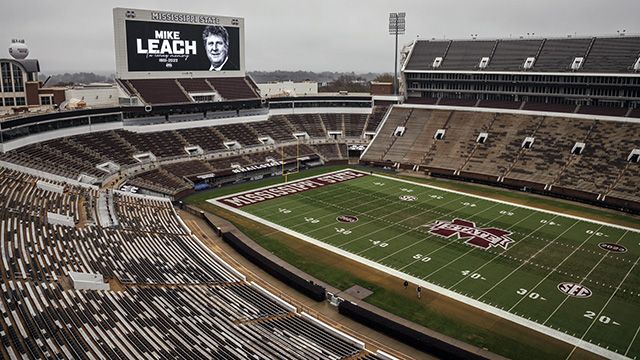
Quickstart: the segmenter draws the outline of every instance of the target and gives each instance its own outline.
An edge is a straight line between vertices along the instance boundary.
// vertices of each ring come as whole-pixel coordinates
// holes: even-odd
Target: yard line
[[[639,332],[640,332],[640,326],[639,326],[635,333],[635,334],[624,354],[626,357],[632,346],[635,341],[636,337],[637,337]]]
[[[480,300],[482,298],[503,282],[520,269],[527,264],[540,253],[545,250],[548,246],[552,245],[555,241],[566,233],[577,224],[581,222],[575,221],[573,224],[560,234],[553,240],[543,247],[541,248],[527,259],[520,265],[486,291],[479,297],[476,299]],[[486,265],[494,260],[494,258],[479,268],[474,271],[476,272],[481,269]],[[505,250],[503,253],[507,251]]]
[[[425,226],[423,224],[412,228],[402,233],[392,237],[384,241],[386,242],[396,238],[404,235],[410,232],[415,231]],[[428,236],[427,237],[421,240],[410,245],[399,251],[402,251],[423,241],[427,239],[432,237],[433,235],[428,234],[424,234]],[[494,207],[498,205],[499,204],[495,204],[485,209],[485,210],[475,213],[473,216],[469,216],[471,217],[476,216],[483,212],[493,208]],[[368,248],[357,253],[357,255],[358,255],[375,247],[377,245],[373,245]],[[445,246],[449,244],[455,242],[453,241],[449,242]],[[447,214],[447,215],[451,213],[451,212]],[[458,210],[453,210],[456,211]]]
[[[372,219],[372,220],[365,222],[351,228],[351,230],[359,228],[370,223],[374,221],[385,221],[381,219],[416,206],[419,204],[417,204],[412,206],[404,207],[396,211],[394,211],[381,217],[377,217],[366,214],[372,211],[385,207],[388,205],[387,203],[375,209],[364,211],[366,212],[357,211],[321,200],[315,200],[321,202],[322,202],[328,205],[342,210],[346,210],[351,211],[359,215],[363,215],[367,217]],[[309,231],[307,234],[323,229],[329,226],[335,226],[335,224],[329,224]],[[334,234],[321,240],[323,241],[338,234]],[[428,195],[428,192],[424,193]],[[383,197],[379,199],[384,199]],[[442,205],[449,204],[446,203]],[[426,200],[429,201],[429,199]]]
[[[344,207],[349,211],[360,214],[360,215],[364,215],[372,211],[378,210],[387,206],[389,204],[385,203],[383,205],[373,208],[363,213]],[[329,214],[317,217],[317,219],[322,219],[328,217],[335,217],[336,215],[334,212]],[[382,200],[380,199],[375,199],[368,202],[358,204],[358,206],[366,205]],[[320,230],[329,226],[335,226],[334,222],[329,224],[325,225],[313,230],[312,231]],[[288,227],[292,228],[292,229],[306,224],[307,222],[289,226]],[[305,217],[314,212],[312,211],[301,214]]]
[[[385,203],[384,205],[371,209],[363,213],[358,212],[350,208],[344,208],[349,211],[350,211],[364,215],[372,211],[378,210],[388,205]],[[268,207],[258,210],[253,214],[257,216],[262,216],[257,214],[261,210],[269,210],[273,211],[277,206],[279,209],[282,205],[278,203]],[[377,201],[384,200],[383,198],[374,197],[374,199],[368,202],[359,204],[357,205],[360,206],[367,204],[370,204]],[[317,210],[313,208],[313,210],[305,212],[301,214],[296,214],[296,216],[301,216],[305,217],[313,213]],[[316,199],[307,195],[302,195],[302,192],[297,194],[293,194],[290,196],[298,195],[302,197],[310,200],[317,201]],[[329,226],[333,226],[336,224],[327,224],[311,231],[321,230]],[[305,224],[307,222],[288,226],[286,227],[292,228],[296,228]],[[302,204],[294,208],[290,208],[289,210],[293,209],[294,210],[300,208],[306,207],[310,204]],[[327,217],[336,216],[332,213],[318,217],[318,219],[322,219]],[[341,205],[335,205],[328,202],[326,202],[330,205],[336,207]],[[331,198],[336,198],[340,196],[335,196]],[[348,198],[346,202],[350,201]]]
[[[429,211],[422,211],[401,221],[398,223],[392,223],[392,224],[379,229],[356,238],[346,242],[337,247],[342,248],[347,245],[355,241],[364,238],[362,237],[367,237],[378,232],[385,230],[393,226],[396,226],[402,222],[416,217],[417,216],[422,215]],[[375,220],[379,221],[388,216],[397,213],[401,211],[405,211],[414,206],[408,206],[410,207],[403,208],[399,210],[386,215],[380,218],[376,218],[366,223],[360,225],[354,228],[354,229],[358,227],[363,226]],[[435,209],[451,203],[463,197],[461,196],[443,204],[439,206],[432,208]],[[323,241],[331,237],[336,236],[336,234],[334,234],[322,240]],[[455,209],[448,214],[457,211],[460,209]]]
[[[602,225],[588,237],[576,248],[556,266],[541,280],[529,291],[532,292],[537,289],[537,287],[545,281],[550,276],[567,260],[580,248],[594,236],[596,232],[600,230],[602,227]],[[511,312],[519,303],[523,301],[526,297],[523,297],[515,303],[508,311]]]
[[[594,318],[592,322],[580,339],[582,342],[586,336],[595,323],[596,323],[610,302],[617,293],[620,288],[631,272],[635,267],[638,263],[639,257],[632,266],[618,285],[615,290],[601,309],[598,314]],[[566,359],[569,359],[576,349],[575,345],[572,350]],[[630,347],[633,342],[633,339],[629,346]],[[630,349],[627,349],[627,353],[628,351]],[[625,354],[626,357],[626,351]],[[637,336],[637,331],[636,334]],[[635,340],[635,335],[634,338]]]
[[[583,285],[582,284],[587,277],[596,269],[603,260],[607,257],[608,253],[605,253],[595,265],[583,278],[580,282],[579,285]],[[570,297],[569,295],[566,295],[565,298],[558,306],[549,316],[544,322],[543,325],[547,323],[550,319]],[[629,231],[624,231],[626,232],[615,242],[618,243],[628,232]],[[599,228],[598,231],[600,230]]]
[[[435,236],[436,235],[428,234],[428,236],[423,239],[395,252],[375,261],[379,262],[389,257],[407,249],[411,247],[421,243],[426,240]],[[426,254],[424,254],[425,256],[430,255],[440,250],[445,247],[449,246],[450,244],[457,243],[455,240],[452,240]],[[402,270],[409,266],[410,266],[422,260],[421,259],[417,259],[413,261],[398,269],[398,270]],[[470,218],[475,216],[496,206],[497,204],[477,213],[470,217]],[[487,225],[492,222],[504,216],[502,213],[501,215],[488,222]]]
[[[446,267],[455,262],[461,258],[472,252],[472,251],[477,249],[475,247],[471,247],[471,249],[470,249],[456,258],[452,260],[446,264],[435,270],[424,277],[421,279],[425,279],[433,275],[441,270]],[[507,230],[514,227],[515,226],[521,222],[527,219],[531,216],[537,212],[531,212],[531,213],[522,219],[508,227]],[[542,224],[539,228],[534,231],[536,231],[546,225],[547,224]],[[447,288],[451,290],[451,287]],[[463,279],[465,278],[464,276]]]

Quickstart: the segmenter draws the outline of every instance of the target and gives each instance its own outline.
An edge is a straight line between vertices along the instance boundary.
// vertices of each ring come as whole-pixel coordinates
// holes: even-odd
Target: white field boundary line
[[[440,286],[435,285],[421,279],[383,265],[307,236],[230,206],[217,200],[231,196],[228,194],[207,200],[208,202],[249,219],[266,225],[274,229],[358,262],[402,279],[410,281],[425,288],[466,304],[500,317],[594,353],[612,359],[630,359],[624,356],[596,345],[585,342],[575,337],[497,308]],[[354,169],[348,168],[311,176],[295,180],[300,181],[346,171],[353,171],[380,178],[438,190],[444,192],[462,195],[549,214],[587,222],[604,226],[608,226],[637,233],[640,233],[640,230],[623,226],[533,207],[443,188],[402,179]],[[274,184],[233,194],[240,195],[282,185],[280,184]]]
[[[624,355],[626,356],[630,350],[637,337],[639,332],[640,332],[640,326],[638,326],[638,329],[637,329],[633,338],[627,348]]]
[[[503,204],[540,212],[586,222],[616,228],[633,232],[640,233],[640,229],[633,228],[615,224],[600,221],[554,211],[519,204],[507,201],[496,199],[494,199],[478,195],[449,189],[442,188],[437,186],[426,184],[413,182],[408,180],[377,174],[376,173],[370,174],[359,170],[349,169],[351,171],[363,173],[373,176],[406,183],[430,188],[446,192],[465,195],[471,197],[486,200]]]
[[[639,257],[620,282],[605,304],[594,318],[590,325],[579,340],[584,341],[584,339],[588,333],[602,315],[602,314],[619,290],[622,285],[635,267],[640,259]],[[574,352],[576,348],[574,347],[566,359],[570,358]],[[635,335],[629,346],[629,348],[635,339]],[[625,355],[628,353],[628,349],[626,350]],[[637,336],[637,331],[636,334]]]
[[[609,359],[629,359],[619,354],[590,343],[586,343],[575,337],[553,329],[479,301],[418,278],[351,253],[347,251],[320,241],[306,235],[302,234],[238,209],[212,199],[209,202],[224,209],[245,217],[251,220],[268,226],[274,229],[309,243],[380,271],[384,272],[401,279],[409,281],[422,287],[453,299],[460,302],[505,319],[578,347]]]

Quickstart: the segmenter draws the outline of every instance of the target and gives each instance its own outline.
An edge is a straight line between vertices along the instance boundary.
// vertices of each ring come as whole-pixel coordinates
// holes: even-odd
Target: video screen
[[[127,57],[128,71],[132,72],[171,71],[209,71],[213,72],[226,71],[240,71],[240,51],[239,28],[216,25],[202,25],[175,23],[136,21],[126,21]]]

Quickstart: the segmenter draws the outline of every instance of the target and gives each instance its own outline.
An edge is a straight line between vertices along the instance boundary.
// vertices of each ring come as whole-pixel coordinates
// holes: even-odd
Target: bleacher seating
[[[128,181],[132,185],[149,189],[159,193],[165,193],[174,194],[190,188],[189,184],[182,179],[161,169],[153,169],[153,170],[137,175]]]
[[[328,160],[337,160],[342,159],[342,157],[337,143],[333,143],[329,144],[316,144],[311,147],[323,157]]]
[[[412,55],[409,59],[406,67],[415,70],[432,70],[432,65],[436,57],[444,57],[447,49],[451,41],[417,41],[412,51]]]
[[[629,199],[640,203],[640,188],[638,185],[638,181],[640,178],[640,167],[638,163],[630,163],[615,186],[607,195],[612,196],[623,199]]]
[[[113,199],[118,226],[107,228],[84,220],[92,211],[99,191],[65,186],[64,193],[53,193],[36,188],[36,177],[0,168],[0,193],[5,205],[0,210],[0,247],[2,251],[0,313],[4,319],[0,335],[3,355],[9,358],[222,358],[226,359],[279,358],[286,354],[287,358],[378,358],[305,314],[300,314],[292,307],[251,283],[217,257],[183,227],[168,201],[116,193]],[[120,282],[118,290],[76,290],[68,279],[70,271],[100,273],[111,283]],[[78,221],[77,226],[49,225],[42,214],[47,211],[70,215]]]
[[[344,128],[343,122],[341,117],[340,114],[319,114],[326,130],[329,131],[339,131],[343,132]]]
[[[546,40],[534,65],[534,69],[538,71],[559,72],[566,71],[571,69],[571,65],[576,57],[585,57],[592,40],[591,38],[569,38],[565,39],[546,39]]]
[[[186,141],[187,145],[194,146],[200,146],[205,151],[212,151],[224,149],[223,140],[213,128],[207,127],[200,127],[196,128],[192,128],[176,130],[176,133]]]
[[[208,165],[215,170],[225,170],[230,168],[234,165],[243,166],[251,164],[249,160],[243,156],[234,156],[232,157],[224,158],[212,160],[207,161]]]
[[[480,60],[484,57],[490,57],[492,50],[496,44],[496,40],[492,40],[488,41],[480,40],[466,41],[462,40],[451,42],[447,53],[439,69],[440,70],[477,70]],[[433,59],[429,62],[432,63]]]
[[[213,89],[205,79],[199,78],[193,79],[179,79],[177,80],[184,89],[189,93],[193,92],[197,93],[200,92],[202,93],[207,92],[209,93],[213,91]]]
[[[389,106],[374,106],[372,112],[369,116],[367,122],[365,131],[370,132],[374,132],[377,130],[378,126],[383,119],[384,116],[388,110]]]
[[[254,99],[259,98],[258,94],[254,90],[247,82],[244,78],[241,77],[237,78],[208,78],[207,80],[213,87],[217,91],[218,91],[223,98],[229,100]]]
[[[237,141],[244,146],[248,146],[260,144],[257,134],[253,132],[252,128],[250,126],[243,123],[237,123],[233,124],[223,125],[216,127],[216,130],[220,132],[224,137],[226,141]]]
[[[541,125],[535,133],[535,141],[531,149],[525,149],[507,177],[545,184],[551,184],[556,179],[571,156],[571,151],[576,142],[584,142],[590,129],[593,124],[593,120],[586,120],[562,118],[545,118]]]
[[[151,104],[158,104],[181,103],[190,102],[190,100],[182,90],[175,79],[137,79],[135,80],[128,80],[129,82],[137,91],[142,97],[145,102]]]
[[[141,152],[131,144],[124,140],[123,136],[124,131],[119,130],[111,131],[95,133],[91,133],[74,136],[67,138],[69,142],[77,145],[86,151],[94,151],[101,154],[103,158],[112,161],[117,164],[122,165],[129,165],[138,162],[131,156],[135,153]]]
[[[584,71],[595,72],[610,73],[625,72],[630,71],[638,57],[640,49],[640,37],[617,37],[613,38],[595,38],[595,39],[583,66]]]
[[[253,128],[255,133],[259,136],[269,136],[275,141],[290,141],[294,139],[293,134],[294,130],[290,127],[288,122],[282,117],[278,116],[271,116],[268,121],[259,122],[255,122],[247,124]]]
[[[199,160],[190,160],[186,161],[168,164],[163,165],[162,168],[168,172],[180,178],[189,176],[194,175],[208,173],[213,170],[205,161]]]
[[[345,130],[345,136],[350,137],[361,137],[363,133],[364,126],[367,119],[367,115],[363,114],[342,114],[343,121]]]
[[[482,132],[487,132],[495,115],[491,113],[467,112],[454,112],[451,116],[447,125],[445,135],[442,140],[434,142],[434,146],[427,154],[423,163],[429,167],[441,169],[458,170],[463,166],[466,159],[470,156],[474,149],[478,135]]]
[[[559,186],[572,188],[597,194],[606,193],[608,189],[614,185],[617,178],[628,163],[626,159],[633,148],[640,148],[640,128],[637,124],[631,123],[604,121],[597,121],[585,141],[586,145],[581,155],[567,166],[563,172],[558,182]]]
[[[140,151],[145,152],[150,152],[159,158],[183,156],[186,154],[184,148],[187,144],[173,131],[138,133],[126,131],[122,131],[120,134],[125,140],[131,144],[136,144],[136,148]]]
[[[306,132],[311,137],[326,137],[326,133],[323,127],[322,120],[318,114],[305,114],[301,115],[294,114],[284,116],[293,127],[296,132]]]
[[[398,138],[387,153],[387,157],[390,161],[415,165],[422,163],[427,152],[435,142],[435,137],[437,130],[445,128],[452,112],[448,111],[436,111],[415,109],[406,123],[406,130],[404,136]]]
[[[517,71],[523,69],[523,65],[526,59],[530,57],[535,57],[543,42],[541,39],[528,39],[526,40],[498,40],[495,50],[486,69],[488,71]]]
[[[574,193],[593,194],[584,196],[594,200],[600,195],[610,194],[615,197],[631,200],[637,198],[637,164],[628,162],[627,158],[632,150],[640,147],[640,125],[636,123],[499,113],[413,109],[404,107],[393,109],[380,133],[370,145],[362,160],[375,163],[389,162],[404,165],[421,165],[439,173],[453,175],[493,182],[504,181],[512,185],[537,186],[541,189],[569,189]],[[581,154],[576,155],[570,153],[578,141],[586,144]],[[435,130],[441,128],[446,130],[443,140],[433,141]],[[405,136],[400,137],[392,136],[397,126],[406,126]],[[475,143],[481,131],[489,134],[484,144]],[[532,148],[522,148],[525,137],[534,137]]]
[[[389,115],[389,116],[379,131],[376,141],[371,142],[366,152],[363,156],[363,160],[372,161],[383,161],[385,153],[386,153],[396,139],[394,136],[394,132],[396,128],[405,124],[412,111],[411,109],[403,108],[394,108]]]

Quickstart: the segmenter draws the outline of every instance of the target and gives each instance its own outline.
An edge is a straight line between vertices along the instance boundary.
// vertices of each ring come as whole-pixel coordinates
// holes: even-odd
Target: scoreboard
[[[123,79],[158,78],[223,77],[237,77],[245,75],[244,60],[244,18],[135,9],[115,8],[113,12],[116,56],[116,77]]]

